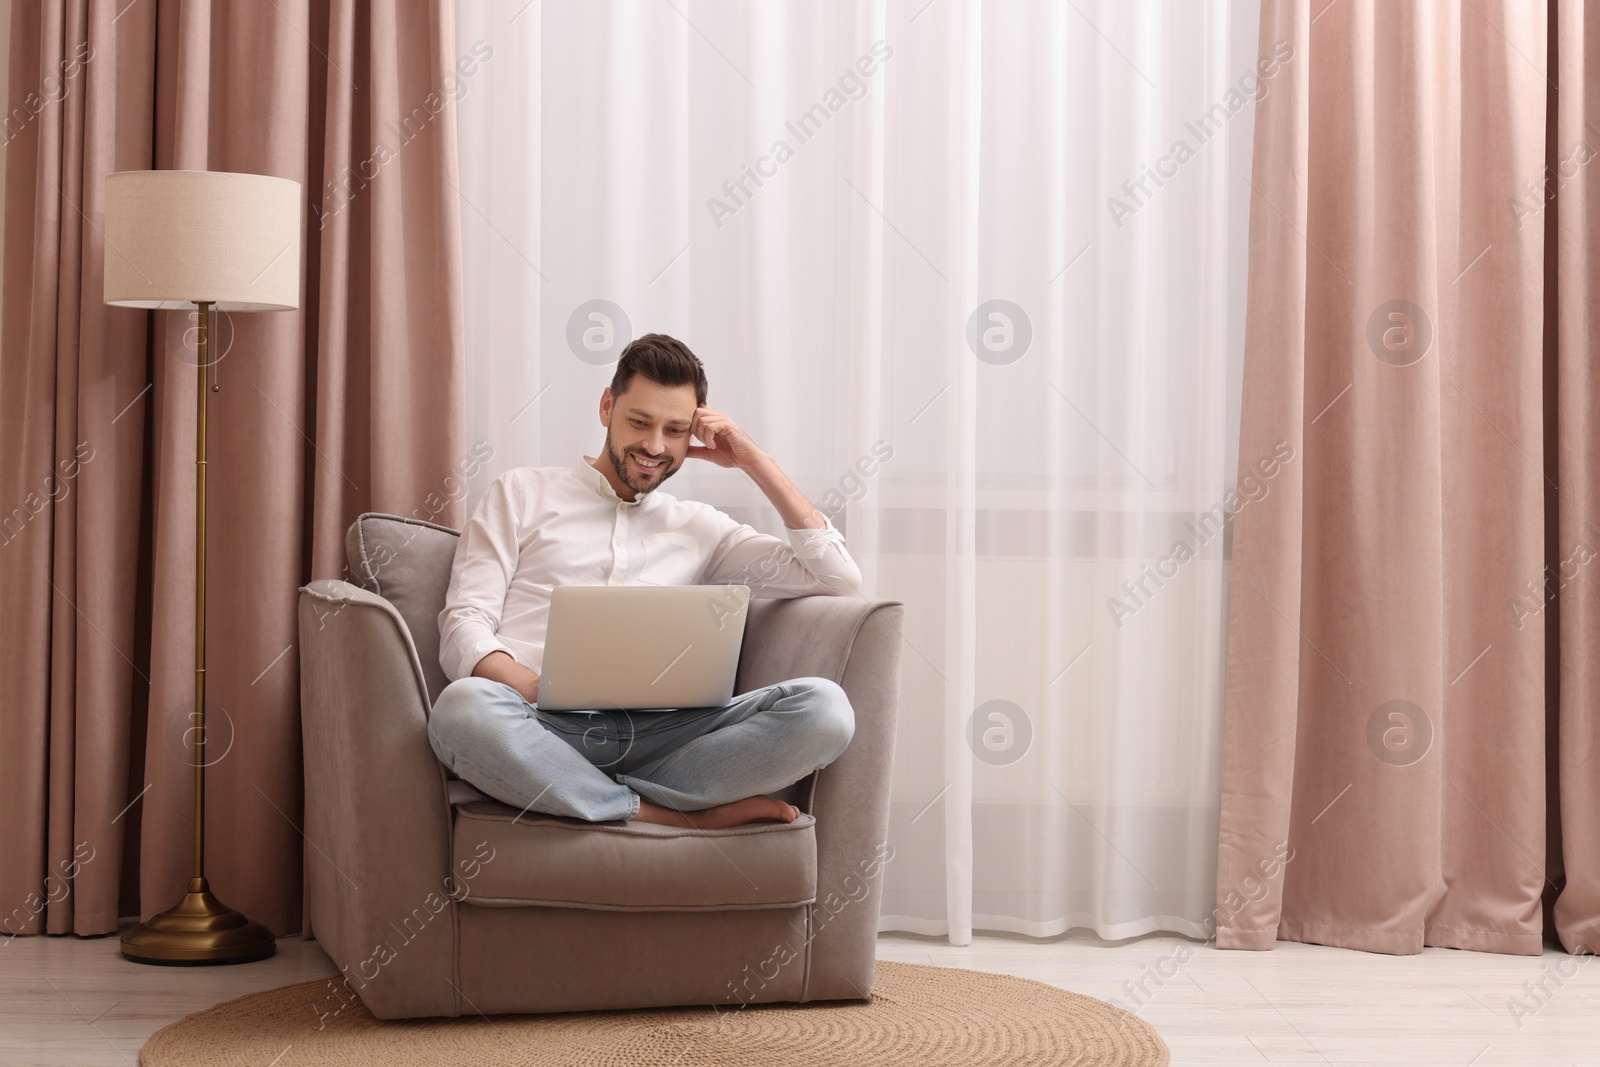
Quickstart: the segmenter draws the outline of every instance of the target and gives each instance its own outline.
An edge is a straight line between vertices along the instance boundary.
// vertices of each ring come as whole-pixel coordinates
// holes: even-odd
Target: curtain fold
[[[303,299],[300,312],[218,315],[212,350],[219,388],[208,407],[207,876],[218,897],[281,935],[302,930],[303,864],[320,861],[302,834],[296,587],[315,577],[346,577],[342,533],[358,513],[379,509],[459,525],[464,349],[453,111],[461,75],[449,0],[392,6],[333,0],[242,5],[176,0],[115,6],[58,0],[14,6],[9,102],[37,88],[40,106],[8,129],[0,406],[3,422],[0,666],[9,690],[0,707],[0,889],[6,933],[112,933],[121,915],[145,918],[176,903],[192,870],[192,755],[196,357],[192,314],[106,308],[101,289],[103,178],[117,169],[239,170],[296,179],[305,190]]]
[[[1595,707],[1581,640],[1600,602],[1576,567],[1600,540],[1584,525],[1593,464],[1583,425],[1592,415],[1586,300],[1592,285],[1583,201],[1594,173],[1579,167],[1560,180],[1545,165],[1558,154],[1592,155],[1593,131],[1585,127],[1587,35],[1579,6],[1506,1],[1464,5],[1277,0],[1262,7],[1262,38],[1294,38],[1306,58],[1257,116],[1240,458],[1284,440],[1302,454],[1274,504],[1244,514],[1235,526],[1217,894],[1219,946],[1265,950],[1280,939],[1409,954],[1429,945],[1537,955],[1546,939],[1545,904],[1558,893],[1560,839],[1547,836],[1547,788],[1574,864],[1556,906],[1555,935],[1572,952],[1595,945]],[[1549,53],[1561,55],[1559,95]]]
[[[1555,275],[1547,303],[1547,351],[1555,349],[1555,374],[1547,390],[1547,403],[1554,414],[1556,470],[1563,493],[1546,495],[1559,503],[1554,550],[1546,555],[1554,575],[1536,597],[1544,602],[1553,583],[1558,598],[1547,609],[1560,634],[1551,650],[1560,660],[1552,706],[1555,712],[1555,788],[1550,790],[1552,855],[1551,876],[1562,885],[1558,895],[1547,882],[1546,897],[1556,933],[1569,951],[1600,952],[1600,665],[1593,651],[1600,638],[1600,590],[1589,565],[1600,553],[1600,433],[1593,423],[1600,406],[1600,378],[1594,367],[1600,321],[1595,308],[1596,279],[1600,277],[1600,174],[1595,165],[1600,156],[1600,17],[1581,0],[1557,0],[1558,33],[1552,33],[1552,77],[1568,91],[1550,94],[1555,103],[1554,136],[1547,148],[1546,188],[1519,198],[1518,214],[1537,218],[1535,200],[1545,204],[1544,229],[1555,250],[1546,252],[1545,264]]]

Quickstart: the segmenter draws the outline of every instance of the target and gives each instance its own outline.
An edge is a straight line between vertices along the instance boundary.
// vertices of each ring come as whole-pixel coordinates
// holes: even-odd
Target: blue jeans
[[[853,709],[839,684],[821,677],[799,677],[737,695],[727,706],[654,711],[543,711],[505,683],[474,676],[451,681],[438,696],[428,720],[429,741],[438,758],[457,775],[490,796],[516,808],[594,821],[628,820],[638,816],[641,798],[678,811],[695,811],[783,788],[836,759],[850,743],[854,728]]]

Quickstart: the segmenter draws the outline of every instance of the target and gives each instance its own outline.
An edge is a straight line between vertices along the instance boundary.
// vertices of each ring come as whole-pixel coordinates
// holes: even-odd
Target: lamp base
[[[275,952],[275,936],[264,927],[222,904],[210,891],[205,878],[191,878],[188,891],[177,905],[129,931],[121,939],[123,957],[133,962],[171,966],[247,963],[271,957]]]

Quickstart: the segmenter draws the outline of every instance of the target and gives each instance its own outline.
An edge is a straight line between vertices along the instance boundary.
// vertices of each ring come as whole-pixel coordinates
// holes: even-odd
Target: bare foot
[[[634,821],[701,829],[721,828],[765,820],[792,822],[800,813],[794,806],[765,795],[758,795],[702,810],[682,812],[641,799],[639,812]]]

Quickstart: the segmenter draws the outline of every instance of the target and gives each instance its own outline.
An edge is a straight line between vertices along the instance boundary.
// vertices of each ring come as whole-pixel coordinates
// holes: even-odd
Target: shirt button
[[[613,578],[609,580],[608,585],[614,586],[618,584],[617,579]]]
[[[623,544],[623,540],[620,538],[615,538],[613,542],[614,546],[620,548]]]

